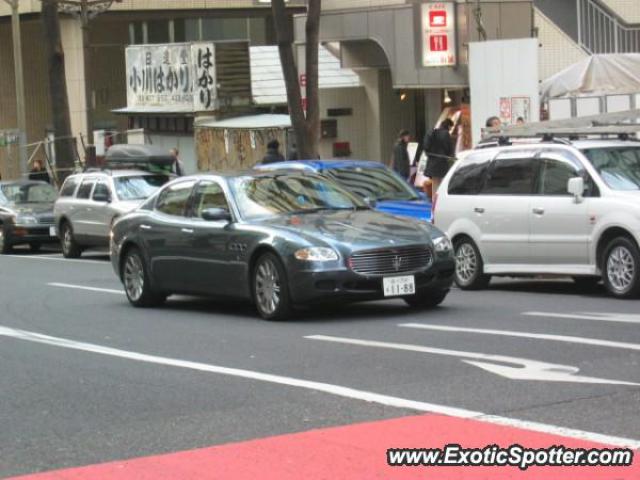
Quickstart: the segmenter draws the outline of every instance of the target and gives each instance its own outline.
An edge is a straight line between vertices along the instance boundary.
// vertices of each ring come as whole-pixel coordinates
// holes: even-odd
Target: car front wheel
[[[75,239],[72,226],[67,222],[63,222],[60,228],[60,234],[63,257],[68,258],[79,258],[82,253],[82,249]]]
[[[430,291],[418,291],[415,296],[405,297],[404,300],[410,308],[423,309],[428,309],[437,307],[444,301],[450,290],[442,290],[434,291],[428,290]]]
[[[286,273],[283,265],[279,258],[272,253],[265,253],[256,261],[253,271],[252,281],[253,299],[256,307],[261,317],[267,320],[283,320],[289,317],[292,311]]]
[[[12,246],[5,234],[2,223],[1,225],[0,223],[0,254],[8,254],[12,252]]]
[[[166,296],[156,291],[152,288],[152,284],[150,276],[144,260],[140,251],[136,248],[132,248],[127,251],[123,260],[122,275],[122,279],[127,297],[130,303],[134,306],[143,308],[157,306],[163,303],[166,298]]]
[[[486,288],[490,282],[490,276],[484,274],[484,264],[479,250],[475,243],[469,237],[463,237],[455,242],[454,249],[456,262],[455,281],[459,288],[466,290],[476,290]]]
[[[637,246],[631,239],[624,237],[619,237],[611,242],[606,248],[603,263],[603,281],[609,293],[618,298],[637,298],[640,294],[640,252]]]

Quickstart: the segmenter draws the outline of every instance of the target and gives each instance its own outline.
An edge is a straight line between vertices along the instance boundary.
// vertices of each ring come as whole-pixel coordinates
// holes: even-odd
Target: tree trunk
[[[44,31],[46,52],[49,60],[49,85],[54,132],[56,140],[54,146],[56,158],[57,175],[60,182],[73,171],[75,164],[75,154],[74,141],[72,137],[70,115],[66,78],[64,53],[62,44],[57,0],[43,0],[42,5],[42,18]]]
[[[299,159],[314,159],[319,158],[320,119],[319,100],[318,50],[321,0],[309,0],[308,5],[306,29],[306,93],[307,111],[306,116],[303,108],[299,74],[295,61],[293,47],[293,34],[291,26],[286,10],[284,0],[272,0],[272,9],[278,45],[287,94],[288,105],[295,137]]]

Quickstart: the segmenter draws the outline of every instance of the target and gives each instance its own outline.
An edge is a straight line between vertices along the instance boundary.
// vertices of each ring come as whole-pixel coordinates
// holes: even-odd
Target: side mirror
[[[97,202],[110,203],[111,201],[111,197],[109,194],[105,193],[97,193],[93,195],[93,200]]]
[[[201,216],[205,221],[223,221],[230,222],[232,219],[231,214],[226,209],[218,208],[210,208],[202,211]]]
[[[583,197],[585,188],[585,183],[583,177],[575,177],[568,180],[567,190],[570,194],[574,196],[577,202],[581,201]]]

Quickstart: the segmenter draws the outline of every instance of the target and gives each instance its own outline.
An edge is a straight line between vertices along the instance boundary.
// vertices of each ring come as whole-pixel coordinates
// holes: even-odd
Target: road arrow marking
[[[568,319],[574,319],[594,321],[626,323],[640,324],[640,315],[628,314],[600,313],[583,312],[577,313],[568,313],[540,312],[523,312],[522,315],[528,316],[557,318]]]
[[[514,380],[561,382],[577,383],[640,386],[638,383],[576,375],[579,371],[578,367],[550,363],[516,357],[434,348],[415,345],[373,341],[320,335],[305,336],[306,339],[345,344],[369,347],[426,353],[435,355],[450,356],[460,358],[464,362],[503,377]],[[503,364],[517,365],[517,367],[508,366]]]
[[[640,344],[636,344],[598,339],[569,336],[545,334],[498,330],[457,327],[438,325],[409,323],[398,325],[399,327],[448,332],[471,333],[476,334],[500,336],[545,340],[561,342],[623,349],[640,351]]]

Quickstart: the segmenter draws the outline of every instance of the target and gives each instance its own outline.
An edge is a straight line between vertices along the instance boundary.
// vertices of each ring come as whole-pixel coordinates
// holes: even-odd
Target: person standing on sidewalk
[[[398,138],[393,150],[393,162],[392,167],[394,171],[400,175],[403,179],[408,180],[410,175],[411,165],[408,150],[408,145],[411,139],[410,132],[404,129],[399,132]]]
[[[453,142],[450,131],[453,126],[453,122],[447,118],[441,122],[438,128],[434,129],[425,139],[423,147],[428,159],[424,174],[431,179],[431,193],[432,201],[443,179],[446,175],[450,167],[450,161],[455,155]]]

